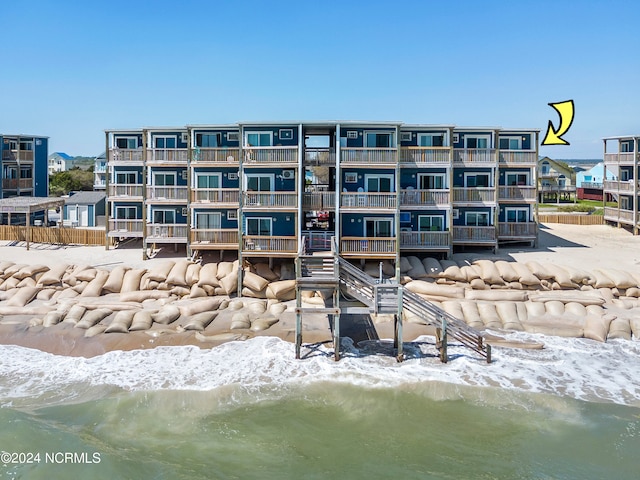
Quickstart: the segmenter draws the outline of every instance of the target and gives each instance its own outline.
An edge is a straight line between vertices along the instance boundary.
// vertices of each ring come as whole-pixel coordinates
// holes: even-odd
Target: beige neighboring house
[[[557,202],[571,200],[575,201],[576,197],[575,171],[564,162],[554,160],[548,157],[544,157],[538,160],[538,180],[539,202],[542,203]]]
[[[54,152],[48,156],[48,171],[49,175],[59,172],[68,170],[67,163],[71,161],[72,157],[67,154],[63,152]]]

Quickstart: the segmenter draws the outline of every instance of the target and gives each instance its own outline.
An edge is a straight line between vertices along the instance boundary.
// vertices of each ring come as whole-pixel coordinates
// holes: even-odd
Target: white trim
[[[390,186],[391,190],[388,192],[381,192],[384,193],[394,193],[395,189],[394,174],[365,174],[364,179],[364,188],[365,192],[369,192],[368,187],[369,180],[374,178],[379,180],[384,178],[390,180]],[[379,190],[374,191],[379,193]],[[378,182],[378,189],[379,187],[379,181]]]
[[[421,143],[422,138],[429,137],[441,137],[443,145],[441,146],[446,146],[446,135],[443,131],[439,133],[419,133],[418,135],[417,142],[417,146],[420,147],[422,146]],[[433,140],[431,142],[433,145]]]
[[[358,137],[358,131],[352,130],[348,131],[346,131],[346,138],[349,139],[357,139]]]
[[[195,180],[194,184],[192,188],[198,189],[201,188],[222,188],[222,173],[220,172],[195,172]],[[219,187],[200,187],[198,186],[200,177],[217,177],[218,179]]]
[[[286,140],[293,140],[294,137],[293,132],[293,128],[289,129],[279,129],[278,132],[278,138],[281,140],[285,139]],[[283,133],[284,134],[288,132],[290,132],[290,136],[286,137],[283,137]]]
[[[411,132],[401,132],[400,134],[401,138],[400,141],[403,142],[411,142],[412,140],[413,133]]]
[[[248,231],[248,226],[249,220],[258,220],[260,221],[265,220],[269,221],[269,235],[267,236],[273,236],[273,219],[270,217],[257,217],[253,216],[255,217],[245,217],[244,228],[245,235],[258,236],[263,236],[265,235],[253,234],[249,234]]]
[[[382,222],[388,222],[390,225],[390,237],[379,237],[379,238],[394,238],[394,222],[392,218],[384,217],[363,217],[363,236],[367,238],[367,222],[370,221],[377,223]],[[378,231],[377,226],[375,227],[376,233],[375,237],[378,237]]]
[[[468,184],[468,178],[472,176],[476,177],[480,175],[485,175],[487,176],[489,181],[488,183],[488,187],[486,188],[490,188],[493,187],[492,182],[493,184],[492,179],[493,175],[491,173],[481,172],[464,172],[464,188],[485,188],[483,187],[469,187]]]
[[[507,172],[509,171],[505,172],[505,186],[518,186],[517,179],[516,177],[516,184],[512,185],[511,185],[508,180],[511,175],[511,177],[515,176],[524,175],[526,176],[525,184],[519,186],[528,186],[530,185],[530,181],[529,172]]]
[[[417,221],[417,225],[418,231],[435,231],[433,230],[421,230],[420,227],[420,222],[421,218],[440,218],[442,221],[442,230],[434,230],[437,231],[446,231],[446,228],[445,215],[441,214],[429,214],[425,215],[418,215]]]
[[[244,135],[244,146],[247,147],[249,146],[248,140],[248,136],[257,134],[258,135],[268,134],[270,139],[270,144],[267,146],[273,146],[273,132],[271,131],[249,131],[245,130]],[[251,145],[251,147],[256,147],[265,146],[267,145]]]
[[[356,172],[345,172],[344,175],[344,183],[357,183],[358,179],[358,173]]]
[[[176,216],[177,216],[174,208],[152,208],[150,212],[151,218],[151,223],[158,223],[154,221],[156,212],[172,212],[174,220],[173,223],[167,222],[165,218],[164,221],[159,223],[168,224],[178,224],[176,220],[177,220]]]
[[[492,135],[490,134],[473,134],[469,135],[465,135],[464,138],[464,148],[471,148],[467,146],[468,140],[473,138],[478,139],[485,139],[487,142],[487,147],[485,148],[489,149],[492,148],[491,139]],[[474,147],[481,149],[485,147]]]
[[[133,171],[113,171],[112,183],[116,184],[133,185],[137,185],[138,173],[139,172]],[[117,181],[118,175],[121,175],[124,174],[128,175],[133,174],[135,177],[136,182],[129,182],[121,183]]]
[[[270,190],[256,190],[258,191],[273,192],[275,187],[275,174],[271,173],[245,173],[244,178],[244,191],[248,191],[248,178],[261,178],[265,177],[269,178],[270,184]]]
[[[188,132],[182,132],[181,135],[181,143],[184,143],[188,145],[189,136]]]
[[[504,139],[508,139],[509,141],[513,139],[516,139],[518,143],[518,147],[514,150],[522,150],[522,137],[520,134],[519,136],[513,135],[499,135],[498,142],[498,148],[502,150],[513,150],[515,149],[508,148],[504,149],[500,148],[500,141]]]
[[[238,220],[238,211],[236,210],[227,210],[227,215],[226,213],[227,219],[228,220]]]
[[[151,138],[152,148],[155,149],[168,149],[177,148],[178,142],[178,136],[176,135],[169,135],[151,134]],[[166,147],[166,140],[168,139],[173,139],[175,142],[175,147]],[[156,140],[157,140],[162,138],[165,142],[165,146],[163,147],[156,147]]]
[[[421,185],[422,183],[422,179],[428,177],[442,177],[442,185],[443,185],[441,189],[444,190],[448,189],[447,182],[448,175],[445,173],[417,173],[416,188],[418,189],[422,189]],[[439,188],[434,188],[437,189]]]
[[[211,229],[221,228],[222,222],[222,212],[194,211],[192,216],[193,228],[197,229],[204,228],[204,227],[199,226],[198,217],[201,215],[213,216],[217,218],[218,223],[218,227],[208,227]]]
[[[134,140],[137,146],[133,149],[136,149],[140,147],[139,143],[138,138],[137,136],[126,136],[114,135],[113,138],[113,148],[123,148],[117,146],[117,141],[122,139],[126,139],[128,144],[128,140]],[[130,150],[131,149],[127,146],[126,150]]]
[[[230,180],[238,180],[238,172],[229,172],[227,177],[229,181]]]
[[[226,132],[226,135],[227,141],[235,141],[233,142],[239,141],[239,137],[240,133],[238,132]]]
[[[126,206],[115,206],[115,215],[114,219],[119,220],[137,220],[137,207],[135,206],[128,205]],[[123,218],[118,216],[118,211],[121,210],[130,210],[128,209],[133,209],[135,214],[133,218]]]
[[[176,172],[175,172],[154,171],[153,173],[152,171],[152,181],[151,185],[154,186],[158,186],[156,183],[156,177],[160,175],[165,176],[172,176],[174,179],[174,184],[172,185],[158,185],[161,186],[178,186],[177,183],[177,172]]]
[[[392,130],[365,130],[363,133],[363,144],[364,148],[379,148],[375,146],[367,146],[367,136],[370,134],[385,134],[390,136],[390,143],[389,147],[381,147],[384,148],[397,148],[396,136],[396,132]]]
[[[527,207],[505,207],[505,222],[508,223],[527,223],[531,221],[531,210]],[[515,222],[511,221],[508,220],[508,213],[511,212],[515,212],[523,211],[526,212],[527,218],[525,222],[519,222],[517,219],[517,214],[516,216],[516,220]]]

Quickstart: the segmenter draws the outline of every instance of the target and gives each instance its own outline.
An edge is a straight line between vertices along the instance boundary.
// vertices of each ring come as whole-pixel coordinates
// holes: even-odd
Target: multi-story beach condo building
[[[7,198],[17,196],[47,197],[48,193],[48,137],[31,135],[16,135],[0,134],[0,151],[1,171],[0,198]]]
[[[500,128],[459,128],[452,125],[407,125],[397,122],[243,122],[231,125],[192,125],[182,128],[158,128],[107,131],[108,171],[108,238],[142,237],[145,249],[154,244],[186,245],[187,254],[207,250],[234,250],[243,258],[296,257],[304,237],[306,250],[328,250],[335,235],[341,256],[354,259],[395,259],[402,253],[434,253],[448,257],[456,246],[485,246],[495,249],[503,242],[537,242],[537,225],[535,220],[538,131]]]
[[[604,220],[621,226],[631,228],[634,234],[638,234],[640,221],[640,207],[639,203],[640,187],[640,135],[632,136],[609,137],[604,139],[604,200],[611,198],[617,202],[617,207],[604,207]],[[614,176],[616,180],[609,180],[610,174]]]

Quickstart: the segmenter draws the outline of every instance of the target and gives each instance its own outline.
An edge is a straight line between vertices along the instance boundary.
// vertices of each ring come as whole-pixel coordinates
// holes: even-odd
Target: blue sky
[[[0,132],[40,134],[50,136],[50,151],[64,151],[72,155],[95,155],[104,150],[104,129],[206,123],[230,123],[245,120],[398,120],[407,123],[449,123],[464,126],[481,125],[540,129],[543,138],[549,120],[559,126],[557,114],[547,103],[574,99],[576,112],[572,127],[564,137],[571,146],[541,147],[539,153],[555,158],[601,158],[603,136],[640,134],[640,2],[634,1],[394,1],[195,1],[110,1],[33,0],[3,3],[0,78]]]

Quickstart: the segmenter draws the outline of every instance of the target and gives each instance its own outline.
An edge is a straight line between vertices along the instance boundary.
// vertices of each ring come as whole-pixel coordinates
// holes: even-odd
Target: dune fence
[[[2,225],[0,228],[0,240],[18,242],[41,243],[73,245],[105,245],[105,229],[92,229],[57,227],[37,227],[31,226],[28,228],[23,225]]]
[[[577,225],[604,225],[604,215],[572,214],[539,214],[538,219],[539,223],[551,223]]]

